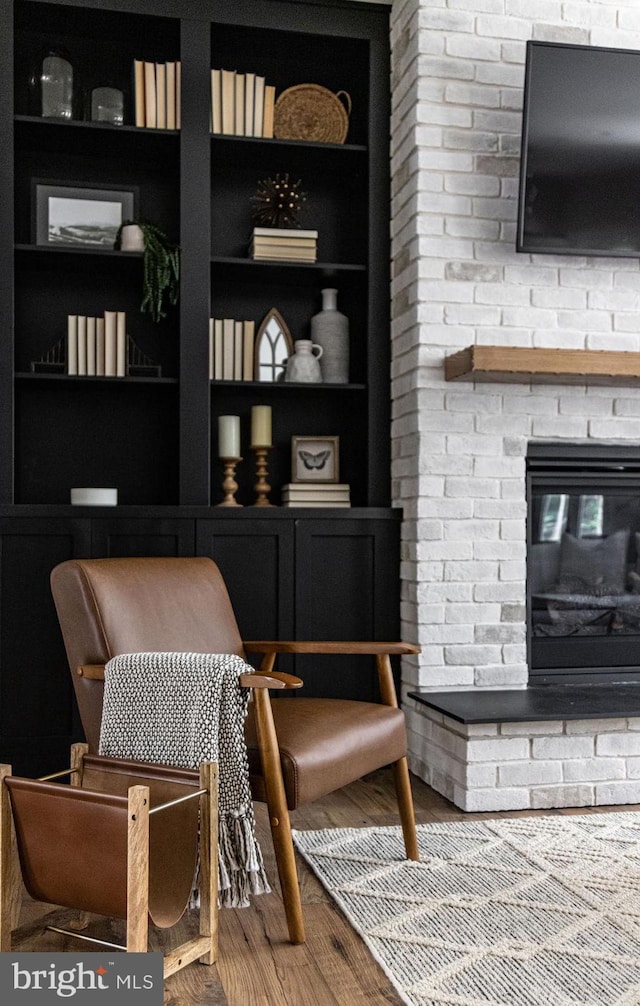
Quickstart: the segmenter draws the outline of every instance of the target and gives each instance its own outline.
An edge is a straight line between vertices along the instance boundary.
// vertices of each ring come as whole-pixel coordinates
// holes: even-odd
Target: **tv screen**
[[[615,256],[635,256],[640,254],[640,51],[532,41],[527,44],[517,240],[517,251],[544,253]]]

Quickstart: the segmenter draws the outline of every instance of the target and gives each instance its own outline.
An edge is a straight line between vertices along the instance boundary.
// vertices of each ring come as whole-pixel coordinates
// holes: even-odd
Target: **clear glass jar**
[[[109,86],[100,86],[93,89],[91,93],[91,120],[95,122],[104,122],[116,125],[122,125],[124,120],[123,109],[124,102],[122,90]]]
[[[70,120],[73,116],[73,69],[65,53],[59,50],[48,50],[43,57],[39,76],[41,99],[41,116],[46,117],[62,118]]]

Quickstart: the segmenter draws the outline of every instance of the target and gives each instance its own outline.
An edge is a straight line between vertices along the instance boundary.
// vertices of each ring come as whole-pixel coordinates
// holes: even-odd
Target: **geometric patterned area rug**
[[[418,826],[421,863],[406,861],[400,827],[294,831],[296,846],[386,972],[405,1003],[415,1006],[640,1006],[640,812],[610,813],[437,823]]]

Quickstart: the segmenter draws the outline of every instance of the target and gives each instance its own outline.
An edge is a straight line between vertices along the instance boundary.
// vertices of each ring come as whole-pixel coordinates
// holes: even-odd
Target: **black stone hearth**
[[[525,689],[448,691],[444,692],[409,692],[408,697],[461,723],[469,724],[571,720],[640,717],[640,685],[629,684],[585,685],[533,685]]]

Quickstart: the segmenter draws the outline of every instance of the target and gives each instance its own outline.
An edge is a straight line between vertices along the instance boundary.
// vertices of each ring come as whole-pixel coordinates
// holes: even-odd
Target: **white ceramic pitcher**
[[[294,344],[294,354],[288,358],[286,366],[285,381],[290,382],[298,382],[315,383],[323,381],[319,361],[323,352],[322,347],[309,340],[297,340]]]

